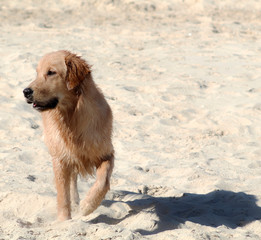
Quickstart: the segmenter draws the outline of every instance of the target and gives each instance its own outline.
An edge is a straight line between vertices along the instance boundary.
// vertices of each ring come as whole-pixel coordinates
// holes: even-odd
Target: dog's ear
[[[80,85],[81,83],[87,76],[91,72],[90,67],[85,61],[78,56],[74,54],[67,52],[67,54],[65,57],[65,62],[67,67],[66,82],[68,90],[71,90]]]

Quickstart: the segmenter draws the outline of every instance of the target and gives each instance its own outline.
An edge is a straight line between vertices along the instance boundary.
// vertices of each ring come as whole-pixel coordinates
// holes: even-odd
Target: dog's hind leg
[[[57,202],[58,220],[63,221],[71,218],[70,197],[70,169],[61,161],[63,160],[53,159],[53,167],[57,192]]]
[[[107,192],[110,188],[110,179],[112,172],[114,164],[114,158],[113,154],[105,157],[99,167],[97,168],[96,175],[96,181],[87,194],[87,195],[84,200],[81,201],[80,207],[83,215],[87,215],[91,213],[99,206],[101,202],[104,198]]]

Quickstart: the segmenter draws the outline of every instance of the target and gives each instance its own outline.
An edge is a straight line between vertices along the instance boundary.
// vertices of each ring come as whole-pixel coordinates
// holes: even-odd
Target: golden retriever
[[[57,192],[57,211],[59,220],[66,220],[71,218],[71,206],[79,205],[79,197],[77,187],[77,175],[86,176],[87,174],[93,175],[96,168],[96,181],[89,191],[85,199],[81,201],[80,206],[83,215],[91,214],[100,204],[110,187],[110,179],[114,164],[114,151],[111,139],[112,133],[112,112],[102,93],[96,86],[93,80],[90,67],[82,58],[68,51],[57,51],[45,55],[40,61],[37,68],[37,77],[23,92],[28,103],[33,105],[33,108],[41,112],[44,129],[45,142],[52,157],[53,167]]]

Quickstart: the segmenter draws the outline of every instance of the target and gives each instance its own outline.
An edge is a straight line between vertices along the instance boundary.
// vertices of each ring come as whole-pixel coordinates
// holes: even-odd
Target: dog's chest
[[[64,124],[59,122],[44,122],[44,136],[45,142],[52,156],[72,160],[79,161],[79,159],[88,158],[94,155],[97,155],[96,151],[99,147],[98,141],[94,137],[93,135],[89,135],[84,132],[77,132],[77,133],[73,131]],[[89,137],[92,136],[92,138]]]

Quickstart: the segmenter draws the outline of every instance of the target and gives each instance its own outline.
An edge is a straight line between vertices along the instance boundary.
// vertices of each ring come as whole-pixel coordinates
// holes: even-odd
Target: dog
[[[87,175],[92,175],[96,172],[96,180],[84,199],[80,203],[80,208],[83,215],[87,215],[93,212],[101,203],[110,187],[110,179],[114,165],[114,149],[112,143],[112,111],[100,89],[95,84],[92,77],[90,65],[80,57],[73,53],[63,50],[49,53],[42,57],[37,68],[37,77],[23,92],[27,103],[32,104],[33,108],[39,111],[42,115],[44,131],[44,138],[50,154],[52,158],[53,168],[57,193],[57,210],[58,220],[66,220],[71,218],[71,208],[79,204],[79,196],[77,186],[77,178],[78,174],[84,177]]]

